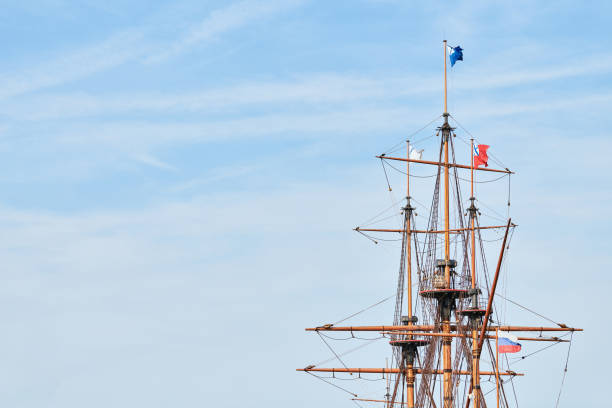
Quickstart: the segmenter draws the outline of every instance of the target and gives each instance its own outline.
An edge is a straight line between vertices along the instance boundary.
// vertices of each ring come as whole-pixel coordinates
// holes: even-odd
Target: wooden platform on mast
[[[393,340],[389,342],[392,346],[400,347],[407,346],[411,346],[418,347],[428,345],[430,342],[430,340],[424,339],[403,339],[399,340]]]
[[[475,308],[473,309],[468,309],[457,311],[458,314],[469,317],[469,318],[474,317],[481,317],[485,315],[487,310],[483,309]]]
[[[439,299],[444,297],[459,298],[463,298],[468,297],[468,290],[462,289],[452,289],[433,289],[423,290],[418,293],[425,298],[434,298]]]

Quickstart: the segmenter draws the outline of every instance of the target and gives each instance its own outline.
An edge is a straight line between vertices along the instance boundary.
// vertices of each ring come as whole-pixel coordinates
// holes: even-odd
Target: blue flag
[[[452,68],[456,62],[459,61],[463,61],[463,50],[460,46],[454,47],[452,47],[448,46],[449,51],[449,55],[451,66]]]

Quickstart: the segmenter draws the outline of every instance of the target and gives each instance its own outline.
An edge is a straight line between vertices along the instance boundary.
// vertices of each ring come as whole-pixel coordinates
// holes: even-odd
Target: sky
[[[49,407],[355,406],[347,394],[295,369],[329,358],[331,352],[317,335],[302,329],[338,320],[395,293],[399,254],[396,241],[375,244],[350,230],[403,197],[403,187],[394,175],[391,194],[376,155],[410,139],[419,141],[426,160],[435,160],[435,128],[443,109],[443,39],[464,49],[464,59],[449,71],[448,109],[456,122],[458,161],[469,161],[466,139],[488,144],[496,160],[512,170],[510,210],[506,182],[477,185],[477,194],[489,214],[510,215],[517,224],[499,292],[551,318],[586,330],[575,335],[559,406],[596,407],[608,400],[604,358],[611,334],[604,308],[612,287],[608,272],[611,188],[608,173],[612,99],[609,2],[542,1],[423,3],[396,0],[94,1],[42,0],[31,2],[5,0],[0,21],[0,255],[0,404],[14,408]],[[568,344],[560,344],[521,363],[526,376],[515,380],[520,407],[554,405],[561,382]],[[380,341],[345,357],[348,365],[383,365],[390,346]],[[354,325],[392,321],[393,303],[386,303],[350,321]],[[338,384],[365,396],[382,397],[385,382],[356,380]],[[549,324],[508,306],[503,319],[517,323]],[[416,184],[414,198],[428,204],[432,189]],[[332,345],[341,353],[360,343],[337,340]],[[525,355],[540,347],[528,344]]]

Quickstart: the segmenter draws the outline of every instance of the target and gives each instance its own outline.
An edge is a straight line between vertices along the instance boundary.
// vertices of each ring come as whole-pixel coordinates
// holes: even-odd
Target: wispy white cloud
[[[583,108],[587,108],[587,110],[592,110],[596,106],[606,107],[612,100],[612,94],[608,93],[588,93],[590,94],[576,96],[572,98],[552,100],[546,99],[533,101],[515,102],[498,101],[480,102],[472,102],[459,106],[457,110],[473,118],[509,116],[513,115],[551,111],[561,112]]]
[[[551,66],[538,66],[527,69],[514,67],[510,70],[500,71],[499,68],[492,68],[488,63],[485,70],[481,70],[468,74],[458,75],[455,85],[458,89],[480,89],[512,87],[525,84],[574,78],[574,77],[603,74],[612,71],[612,58],[608,57],[590,57],[579,60],[581,62],[562,64],[555,64]],[[503,60],[503,57],[495,57],[499,60]]]
[[[419,116],[428,114],[422,109],[417,111],[413,108],[382,108],[360,107],[319,113],[278,113],[227,119],[192,122],[175,122],[153,123],[141,121],[108,121],[92,129],[90,124],[80,124],[64,127],[55,134],[54,140],[73,145],[82,145],[101,144],[128,151],[139,151],[147,146],[154,147],[171,144],[178,145],[192,143],[221,142],[227,141],[271,139],[283,137],[288,133],[316,139],[330,133],[345,134],[349,132],[357,132],[361,134],[368,131],[378,131],[400,129],[412,123],[416,119],[420,123]]]
[[[255,173],[259,170],[260,166],[250,165],[236,165],[232,166],[227,166],[213,169],[205,176],[188,180],[177,184],[171,187],[169,191],[176,193],[197,190],[208,185],[209,184]]]
[[[143,43],[144,34],[143,30],[128,30],[114,35],[102,42],[88,47],[59,56],[55,59],[40,64],[34,67],[15,74],[0,74],[0,100],[33,91],[81,79],[88,76],[120,65],[136,57],[146,49]]]
[[[150,154],[144,153],[140,153],[133,156],[134,160],[147,165],[161,169],[166,170],[177,171],[177,168],[165,162],[164,162]]]
[[[44,132],[55,141],[74,146],[84,146],[101,145],[122,151],[135,152],[153,149],[171,145],[178,146],[196,143],[227,142],[242,140],[271,140],[288,137],[318,139],[349,134],[362,135],[372,132],[399,131],[415,128],[423,124],[423,118],[431,118],[436,106],[422,105],[418,107],[392,105],[376,107],[367,104],[353,107],[341,107],[323,112],[312,111],[299,113],[289,112],[266,113],[257,115],[189,122],[167,121],[159,124],[143,121],[106,121],[93,127],[87,123],[78,123],[63,126],[59,129]],[[486,118],[555,111],[559,112],[574,111],[579,108],[589,109],[593,106],[604,106],[612,100],[612,94],[583,95],[554,101],[546,99],[518,103],[505,101],[489,102],[466,100],[454,111],[461,118]]]
[[[198,24],[192,27],[183,35],[177,40],[170,44],[165,50],[153,54],[146,58],[146,62],[159,62],[182,53],[191,48],[199,44],[209,42],[217,39],[220,35],[232,30],[240,28],[252,22],[265,18],[296,6],[303,3],[305,0],[245,0],[213,11],[204,19]]]
[[[167,43],[152,40],[150,35],[156,31],[154,26],[142,26],[124,30],[109,36],[106,40],[69,52],[16,73],[0,73],[0,100],[30,92],[75,81],[121,65],[130,61],[158,62],[178,55],[196,45],[214,40],[222,35],[279,12],[295,7],[303,2],[302,0],[277,1],[243,1],[212,11],[204,20],[192,27],[188,28],[186,33]]]
[[[21,120],[26,119],[36,120],[69,117],[83,117],[101,115],[119,115],[140,112],[188,113],[197,112],[215,113],[223,111],[234,111],[247,106],[284,104],[290,103],[303,105],[355,103],[396,99],[412,95],[440,92],[439,78],[432,76],[364,76],[330,73],[306,75],[287,80],[248,82],[227,87],[184,93],[154,93],[99,95],[81,93],[40,95],[0,104],[0,112],[8,117]],[[607,73],[612,72],[612,58],[592,58],[577,63],[551,67],[535,67],[531,69],[501,71],[497,68],[456,75],[451,92],[459,91],[497,89]]]
[[[415,87],[418,79],[400,78],[383,80],[372,78],[332,74],[323,74],[297,78],[293,80],[252,82],[228,87],[187,93],[174,93],[122,94],[110,96],[83,94],[46,95],[28,98],[23,101],[14,101],[0,105],[0,110],[3,114],[17,118],[45,119],[64,117],[74,117],[104,114],[120,114],[140,111],[193,112],[230,110],[251,105],[286,103],[334,103],[394,97],[404,94],[426,90],[422,83]]]

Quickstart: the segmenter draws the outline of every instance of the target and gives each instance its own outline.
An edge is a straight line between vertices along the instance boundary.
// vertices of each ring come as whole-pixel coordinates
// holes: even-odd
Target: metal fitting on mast
[[[411,216],[413,211],[416,209],[416,208],[411,205],[410,199],[411,197],[409,196],[405,198],[407,199],[406,205],[401,209],[409,216]]]

